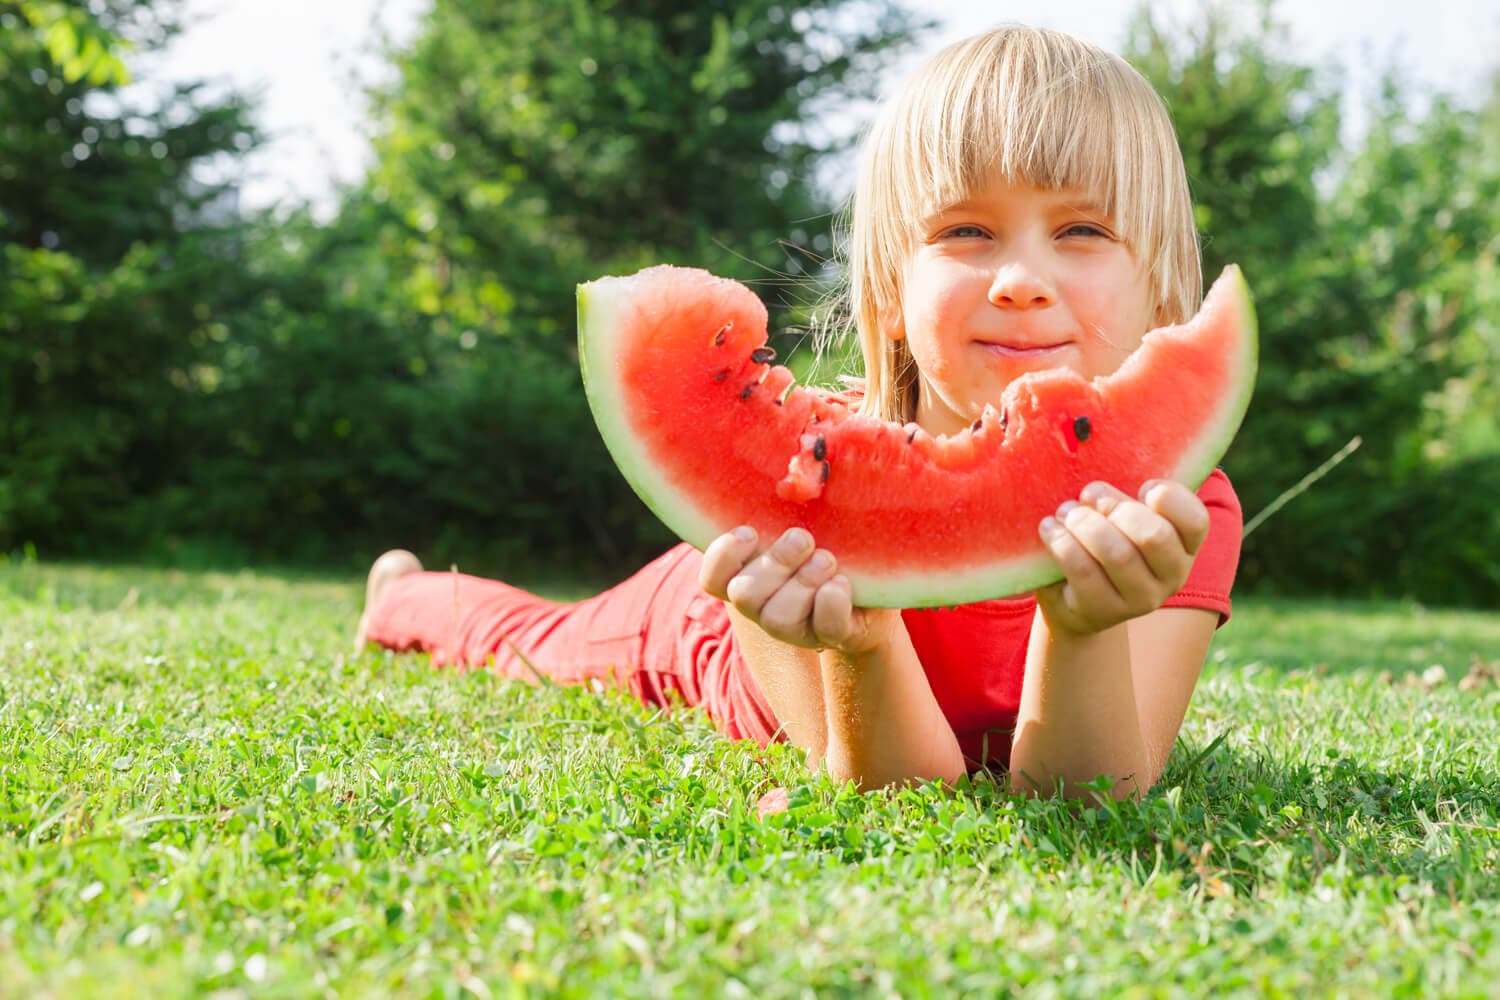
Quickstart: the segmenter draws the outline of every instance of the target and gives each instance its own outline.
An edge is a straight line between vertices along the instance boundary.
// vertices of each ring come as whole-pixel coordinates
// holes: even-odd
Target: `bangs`
[[[910,231],[937,209],[972,198],[983,186],[995,182],[1081,191],[1108,213],[1131,249],[1150,258],[1163,222],[1154,209],[1161,199],[1149,196],[1164,187],[1163,178],[1147,176],[1149,165],[1160,163],[1161,130],[1142,126],[1153,117],[1165,117],[1155,93],[1121,60],[1101,51],[1080,51],[1075,41],[1046,34],[1018,33],[980,37],[954,51],[952,59],[935,62],[885,121],[885,174],[892,203],[885,217]]]

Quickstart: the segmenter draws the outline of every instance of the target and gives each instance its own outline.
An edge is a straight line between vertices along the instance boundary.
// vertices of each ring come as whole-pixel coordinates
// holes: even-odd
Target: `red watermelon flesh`
[[[1036,534],[1039,522],[1088,483],[1102,479],[1133,495],[1148,478],[1173,478],[1197,487],[1227,448],[1248,405],[1256,364],[1256,325],[1248,291],[1236,267],[1226,269],[1191,322],[1152,331],[1115,374],[1089,380],[1065,370],[1029,374],[1013,383],[972,429],[942,437],[853,413],[846,402],[824,391],[794,386],[791,371],[769,363],[765,307],[746,287],[700,270],[662,266],[579,286],[580,358],[588,397],[603,438],[628,481],[666,524],[699,549],[738,524],[750,524],[767,541],[793,525],[804,527],[837,558],[860,605],[906,607],[958,604],[1031,590],[1061,577]]]

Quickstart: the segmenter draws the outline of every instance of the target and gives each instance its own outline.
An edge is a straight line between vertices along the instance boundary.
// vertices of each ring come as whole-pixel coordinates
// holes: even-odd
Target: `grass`
[[[1141,803],[1089,807],[1012,798],[988,780],[865,796],[804,776],[794,753],[724,742],[694,713],[655,714],[620,698],[433,672],[419,658],[344,654],[360,595],[354,581],[0,563],[0,996],[647,996],[1034,995],[1500,996],[1500,688],[1493,680],[1458,688],[1470,665],[1500,661],[1500,616],[1383,605],[1243,601],[1223,631],[1162,785]],[[779,785],[790,789],[790,810],[761,822],[753,813],[759,795]],[[1429,687],[1413,680],[1440,663],[1449,680]]]

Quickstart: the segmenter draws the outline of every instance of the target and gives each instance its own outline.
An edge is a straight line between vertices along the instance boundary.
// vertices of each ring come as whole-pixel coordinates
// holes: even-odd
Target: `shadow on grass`
[[[864,795],[821,776],[789,780],[786,811],[757,820],[717,800],[705,814],[702,776],[671,772],[650,756],[623,764],[611,778],[617,800],[640,803],[632,815],[619,815],[614,831],[651,855],[685,855],[743,867],[749,878],[788,865],[812,875],[829,864],[888,868],[892,878],[924,878],[967,869],[998,880],[1068,878],[1082,870],[1116,874],[1141,886],[1165,875],[1190,892],[1244,898],[1309,893],[1329,884],[1343,897],[1369,892],[1395,901],[1409,891],[1471,904],[1500,896],[1500,767],[1472,762],[1427,763],[1415,774],[1316,749],[1302,760],[1232,748],[1221,739],[1203,747],[1179,745],[1161,783],[1141,801],[1085,803],[1014,796],[999,777],[982,773],[955,788],[935,785]],[[744,766],[762,751],[736,747],[722,752],[730,766]],[[748,807],[765,786],[745,781]]]
[[[1211,855],[1231,858],[1228,873],[1248,889],[1270,875],[1308,885],[1332,865],[1355,877],[1404,878],[1430,884],[1455,897],[1477,899],[1500,892],[1500,869],[1495,864],[1500,844],[1500,769],[1462,760],[1427,765],[1419,774],[1376,767],[1331,750],[1310,748],[1303,759],[1286,759],[1213,744],[1196,753],[1178,751],[1159,788],[1142,806],[1148,816],[1151,801],[1168,802],[1174,786],[1182,787],[1177,809],[1201,840],[1187,845],[1214,844]]]

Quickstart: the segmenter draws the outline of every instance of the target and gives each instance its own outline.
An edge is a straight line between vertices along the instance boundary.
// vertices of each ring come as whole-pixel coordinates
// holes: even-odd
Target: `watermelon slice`
[[[1237,268],[1227,268],[1189,323],[1152,331],[1113,375],[1087,380],[1065,369],[1030,374],[1007,386],[1001,399],[970,430],[942,437],[856,414],[842,397],[796,385],[767,346],[766,309],[747,287],[700,270],[658,265],[628,277],[608,277],[579,286],[580,361],[587,393],[600,433],[627,480],[657,515],[682,538],[700,549],[736,525],[749,524],[766,540],[799,525],[836,556],[860,605],[895,607],[954,605],[1027,591],[1062,578],[1038,537],[1037,524],[1092,480],[1108,481],[1132,496],[1150,478],[1172,478],[1197,487],[1226,450],[1248,406],[1256,367],[1256,322],[1248,291]]]

